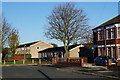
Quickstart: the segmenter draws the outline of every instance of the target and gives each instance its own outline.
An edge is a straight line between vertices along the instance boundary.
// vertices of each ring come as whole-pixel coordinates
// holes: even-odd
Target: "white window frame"
[[[118,48],[118,58],[120,61],[120,45]]]
[[[98,42],[100,39],[100,32],[98,30]]]
[[[119,29],[117,29],[118,38],[120,38],[120,36],[118,32],[119,32]],[[120,28],[119,26],[118,28]]]
[[[112,50],[111,55],[111,57],[116,58],[115,54],[116,55],[115,51],[114,53],[115,47],[110,48],[112,49],[111,52]]]
[[[107,56],[111,56],[111,47],[108,47],[107,50]],[[110,55],[109,52],[109,48],[110,50]]]
[[[111,30],[112,29],[108,29],[107,29],[107,40],[111,39]],[[109,30],[110,30],[110,34],[109,33]],[[109,36],[110,35],[110,39]]]
[[[115,37],[115,28],[111,28],[111,39],[114,39]],[[114,36],[113,38],[113,34],[114,32]]]

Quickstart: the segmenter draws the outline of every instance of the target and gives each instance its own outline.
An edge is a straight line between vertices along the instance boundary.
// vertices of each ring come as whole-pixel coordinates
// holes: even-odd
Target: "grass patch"
[[[14,65],[14,60],[7,60],[6,59],[5,64],[4,63],[4,62],[0,64],[2,65],[10,65]],[[33,61],[29,60],[25,60],[25,64],[34,64],[38,64],[38,61],[34,61],[34,63],[31,62]],[[18,64],[16,65],[23,64],[23,60],[15,60],[15,65]],[[51,62],[47,61],[42,61],[41,64],[51,64]]]
[[[6,61],[5,64],[4,63],[3,61],[2,65],[12,65],[14,64],[14,61],[12,60],[10,61]],[[23,60],[17,60],[16,59],[15,64],[23,64]],[[31,61],[27,61],[26,59],[25,64],[36,64],[38,62],[32,63]]]

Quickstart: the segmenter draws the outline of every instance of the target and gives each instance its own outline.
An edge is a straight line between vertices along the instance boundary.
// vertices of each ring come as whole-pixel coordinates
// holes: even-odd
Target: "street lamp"
[[[25,51],[26,53],[25,49],[26,45],[24,45],[24,59],[23,64],[25,64]]]

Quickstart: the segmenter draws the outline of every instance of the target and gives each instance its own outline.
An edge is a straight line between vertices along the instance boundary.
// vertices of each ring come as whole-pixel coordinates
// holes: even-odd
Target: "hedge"
[[[31,54],[25,54],[26,59],[27,58],[31,58]],[[24,54],[14,54],[14,56],[24,56]],[[13,54],[9,54],[11,53],[8,54],[7,53],[5,58],[8,58],[8,55],[11,55],[12,56],[11,59],[13,56]]]

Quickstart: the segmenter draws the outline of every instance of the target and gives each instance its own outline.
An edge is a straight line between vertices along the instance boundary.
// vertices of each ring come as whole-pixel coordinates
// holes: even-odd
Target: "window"
[[[115,38],[115,31],[113,27],[111,30],[111,37],[114,38]]]
[[[104,48],[103,51],[103,56],[106,56],[106,48]]]
[[[120,27],[118,27],[118,36],[120,39]]]
[[[25,48],[28,50],[31,48],[29,47]]]
[[[40,47],[36,47],[36,49],[40,49]]]
[[[100,32],[98,30],[98,40],[100,40]]]
[[[99,32],[99,39],[102,40],[104,39],[104,34],[103,30]]]
[[[96,43],[96,42],[98,39],[97,32],[93,32],[93,39],[95,43]]]
[[[41,53],[41,57],[44,57],[43,54],[44,53]]]
[[[44,53],[44,56],[47,57],[47,55],[48,54]]]
[[[111,51],[110,46],[108,49],[108,56],[111,56],[111,53],[110,55]]]
[[[100,48],[100,54],[102,57],[102,48]]]
[[[116,58],[115,47],[113,47],[112,50],[112,58]]]
[[[118,49],[118,57],[120,60],[120,46]]]
[[[111,37],[111,32],[109,28],[107,31],[108,35],[107,33],[107,38],[110,39]]]
[[[25,48],[21,48],[21,50],[25,50]]]
[[[102,30],[102,39],[104,39],[104,30]]]

